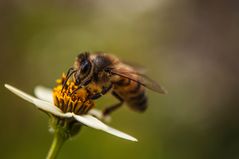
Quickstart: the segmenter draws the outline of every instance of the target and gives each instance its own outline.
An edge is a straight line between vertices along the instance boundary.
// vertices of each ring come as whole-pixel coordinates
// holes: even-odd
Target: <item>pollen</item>
[[[91,109],[95,106],[94,102],[88,98],[89,94],[86,88],[82,88],[73,93],[72,92],[78,88],[78,87],[73,80],[68,80],[64,88],[63,87],[63,83],[64,83],[66,79],[66,75],[64,74],[63,73],[61,78],[56,80],[56,85],[53,89],[53,94],[54,104],[61,109],[64,113],[68,112],[72,112],[78,115],[85,114]]]

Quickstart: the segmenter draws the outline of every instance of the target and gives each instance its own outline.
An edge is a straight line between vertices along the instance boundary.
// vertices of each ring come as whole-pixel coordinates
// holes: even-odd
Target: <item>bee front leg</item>
[[[113,85],[112,86],[112,82],[108,87],[103,86],[102,91],[98,93],[94,94],[91,96],[90,95],[90,99],[94,100],[99,98],[104,95],[108,92],[109,92]]]
[[[71,96],[77,91],[82,88],[89,84],[91,81],[91,79],[88,80],[80,84],[80,83],[77,79],[75,83],[77,86],[78,84],[78,88],[75,89],[75,91],[74,89],[70,95]]]
[[[120,102],[116,104],[109,106],[104,109],[103,114],[105,116],[107,116],[114,111],[123,105],[124,101],[117,93],[113,91],[112,94],[113,96],[117,98]]]

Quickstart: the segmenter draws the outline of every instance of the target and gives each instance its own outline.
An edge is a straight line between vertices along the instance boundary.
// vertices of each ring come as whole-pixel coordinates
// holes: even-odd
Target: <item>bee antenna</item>
[[[70,70],[69,68],[66,76],[66,79],[63,84],[62,87],[61,93],[62,91],[65,87],[67,83],[67,82],[72,75],[73,74],[77,71],[73,69],[75,68],[71,67]]]

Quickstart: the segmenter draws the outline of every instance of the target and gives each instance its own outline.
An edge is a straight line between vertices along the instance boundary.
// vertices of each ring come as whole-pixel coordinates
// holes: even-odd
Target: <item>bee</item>
[[[108,115],[120,107],[125,103],[133,110],[140,112],[144,112],[147,107],[148,99],[145,93],[145,87],[162,94],[166,94],[166,90],[161,86],[151,79],[138,71],[136,67],[121,61],[119,58],[110,54],[102,53],[95,53],[91,54],[87,52],[83,52],[78,55],[74,63],[73,67],[69,68],[66,77],[65,84],[72,75],[76,85],[79,87],[71,93],[73,93],[82,87],[87,88],[91,86],[97,87],[99,91],[91,91],[90,99],[95,100],[110,92],[113,96],[119,100],[119,102],[113,105],[106,107],[103,111],[103,115]],[[64,88],[65,83],[62,87]]]

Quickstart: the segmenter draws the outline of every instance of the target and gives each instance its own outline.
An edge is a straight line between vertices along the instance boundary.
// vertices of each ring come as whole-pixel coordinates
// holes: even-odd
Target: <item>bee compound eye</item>
[[[88,61],[84,61],[81,65],[81,71],[82,73],[86,73],[90,67],[90,65]]]

